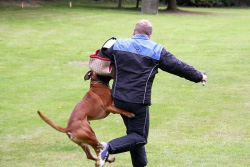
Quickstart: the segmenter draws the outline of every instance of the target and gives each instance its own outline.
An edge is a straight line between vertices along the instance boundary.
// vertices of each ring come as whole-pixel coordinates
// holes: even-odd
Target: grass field
[[[116,6],[116,4],[99,2],[95,3],[91,2],[73,3],[73,8],[68,8],[66,1],[59,4],[51,3],[43,4],[39,7],[27,7],[22,9],[18,6],[2,3],[0,7],[0,123],[0,167],[7,167],[94,167],[94,162],[87,159],[81,148],[71,142],[66,135],[56,131],[43,122],[38,116],[36,110],[41,111],[59,125],[66,126],[70,114],[75,105],[83,96],[89,88],[89,81],[84,81],[83,76],[88,70],[88,66],[82,66],[71,62],[86,62],[89,55],[101,46],[105,40],[112,36],[120,38],[130,37],[136,22],[144,18],[150,20],[154,27],[152,40],[162,44],[179,58],[193,65],[202,71],[209,69],[207,85],[195,84],[164,72],[160,71],[155,80],[152,97],[150,133],[147,148],[149,167],[250,167],[250,161],[250,35],[250,8],[232,8],[228,9],[218,8],[181,8],[190,12],[174,14],[161,12],[157,15],[141,15],[139,10],[116,10],[105,6]],[[111,115],[107,118],[99,121],[92,121],[91,125],[101,141],[107,141],[125,134],[125,130],[119,115]],[[130,157],[128,153],[116,155],[116,163],[105,165],[109,167],[131,167]]]

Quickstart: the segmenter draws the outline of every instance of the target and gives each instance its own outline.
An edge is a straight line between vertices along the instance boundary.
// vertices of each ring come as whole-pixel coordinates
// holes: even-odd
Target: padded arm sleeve
[[[197,70],[192,66],[178,59],[164,48],[163,47],[159,64],[159,68],[162,70],[178,76],[197,83],[201,81],[203,76],[201,72]]]

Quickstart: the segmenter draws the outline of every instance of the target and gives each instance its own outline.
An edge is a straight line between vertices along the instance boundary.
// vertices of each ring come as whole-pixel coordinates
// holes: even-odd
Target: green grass
[[[218,8],[181,8],[188,11],[200,13],[186,13],[172,14],[160,13],[156,15],[141,15],[139,10],[116,10],[105,6],[115,7],[116,4],[109,3],[79,2],[73,3],[74,8],[68,8],[66,1],[59,4],[47,3],[37,8],[28,7],[23,9],[6,3],[0,5],[0,101],[0,166],[7,167],[23,166],[27,167],[70,166],[79,166],[89,167],[94,166],[94,162],[87,160],[81,148],[71,142],[65,134],[59,133],[44,123],[38,116],[36,111],[40,110],[59,125],[66,126],[68,118],[74,106],[83,96],[89,88],[89,81],[84,81],[83,76],[88,70],[87,66],[69,65],[73,61],[87,61],[89,55],[101,46],[105,40],[112,36],[120,38],[131,37],[135,23],[139,20],[144,18],[150,20],[154,27],[152,40],[162,44],[179,58],[193,65],[201,70],[210,69],[207,86],[203,87],[167,73],[160,71],[155,80],[152,97],[152,105],[150,109],[151,119],[149,139],[147,147],[149,167],[246,167],[250,166],[250,76],[250,21],[250,8],[232,8],[228,9]],[[99,121],[90,122],[100,141],[107,141],[125,134],[125,130],[119,115],[111,115],[107,118]],[[116,163],[105,165],[112,167],[131,167],[130,157],[128,153],[116,155]],[[94,8],[95,4],[100,8]]]

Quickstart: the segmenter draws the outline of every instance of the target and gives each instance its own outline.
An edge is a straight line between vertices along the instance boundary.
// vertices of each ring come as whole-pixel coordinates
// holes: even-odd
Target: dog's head
[[[89,71],[85,74],[84,79],[84,80],[88,80],[91,79],[91,81],[101,81],[103,83],[108,85],[110,80],[113,78],[109,76],[98,75],[94,72],[93,71]]]

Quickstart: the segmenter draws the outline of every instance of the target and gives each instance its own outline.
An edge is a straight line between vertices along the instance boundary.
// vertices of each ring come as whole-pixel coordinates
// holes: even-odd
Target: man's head
[[[135,28],[133,34],[134,35],[140,34],[144,34],[146,35],[150,38],[152,34],[152,25],[148,20],[142,19],[144,20],[140,20],[135,26]]]

